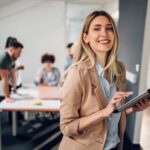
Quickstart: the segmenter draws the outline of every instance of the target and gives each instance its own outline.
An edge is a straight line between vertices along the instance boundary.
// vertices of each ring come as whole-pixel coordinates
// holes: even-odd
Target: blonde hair
[[[73,55],[75,63],[84,63],[88,64],[87,67],[87,68],[91,68],[95,65],[96,61],[96,57],[93,51],[90,47],[89,44],[85,43],[83,39],[83,33],[84,33],[88,34],[90,25],[93,20],[97,17],[100,16],[104,16],[108,18],[112,24],[114,34],[115,38],[113,46],[111,50],[109,51],[108,56],[106,62],[106,67],[103,69],[108,71],[108,79],[111,84],[113,84],[119,82],[123,79],[123,75],[122,66],[120,65],[119,64],[117,60],[118,48],[118,43],[119,45],[118,39],[118,35],[117,31],[116,26],[112,18],[109,14],[104,11],[94,11],[94,12],[88,15],[85,20],[81,33],[80,38],[76,47],[76,49]],[[115,81],[114,79],[115,77]]]

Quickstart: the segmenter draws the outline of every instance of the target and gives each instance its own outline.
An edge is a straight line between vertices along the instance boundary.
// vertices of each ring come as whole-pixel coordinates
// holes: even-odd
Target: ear
[[[85,33],[83,33],[83,39],[85,43],[89,43],[88,35]]]

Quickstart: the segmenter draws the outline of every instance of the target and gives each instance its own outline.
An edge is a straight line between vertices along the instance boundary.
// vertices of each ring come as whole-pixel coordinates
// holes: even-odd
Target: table
[[[11,111],[13,113],[12,118],[12,132],[13,136],[16,136],[17,134],[17,121],[16,112],[59,112],[60,105],[60,101],[58,99],[56,100],[52,99],[46,100],[41,100],[42,104],[40,105],[36,105],[35,103],[37,99],[38,101],[38,95],[37,88],[29,87],[31,88],[20,89],[20,91],[22,91],[25,95],[27,92],[28,96],[26,94],[24,98],[23,99],[17,100],[17,97],[16,100],[14,103],[9,103],[4,100],[0,103],[0,112],[3,111]],[[0,120],[0,149],[1,150],[1,121],[2,120]],[[0,118],[1,119],[1,116],[0,117]],[[0,114],[1,115],[1,113]]]

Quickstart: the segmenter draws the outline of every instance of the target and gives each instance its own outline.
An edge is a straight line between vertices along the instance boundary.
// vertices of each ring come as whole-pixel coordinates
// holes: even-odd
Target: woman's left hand
[[[150,99],[147,98],[145,99],[142,101],[141,101],[134,106],[131,108],[133,108],[133,112],[142,111],[150,106]]]
[[[134,106],[133,105],[133,110],[134,112],[139,111],[141,111],[149,107],[150,106],[150,102],[149,101],[150,99],[147,99],[148,98],[144,99],[145,100],[141,101]]]
[[[150,97],[147,98],[142,101],[141,101],[134,106],[126,110],[126,114],[130,114],[134,112],[142,111],[150,106]]]

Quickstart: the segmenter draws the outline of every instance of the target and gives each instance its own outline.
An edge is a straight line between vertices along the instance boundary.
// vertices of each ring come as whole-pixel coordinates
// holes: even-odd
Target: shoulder
[[[0,52],[0,62],[4,61],[7,57],[6,58],[6,53],[4,52]]]
[[[65,82],[71,82],[71,83],[75,81],[77,83],[82,84],[84,77],[84,75],[85,77],[88,71],[84,66],[83,64],[74,64],[71,66],[64,72],[61,84],[62,86],[64,83]]]
[[[65,71],[65,74],[71,75],[70,74],[78,75],[84,77],[86,74],[87,76],[88,70],[84,63],[77,63],[75,64],[74,64]]]
[[[10,69],[12,65],[13,61],[11,60],[6,52],[2,52],[1,54],[0,52],[0,68],[3,69]]]
[[[53,67],[52,70],[53,71],[59,72],[59,69],[57,67]]]

